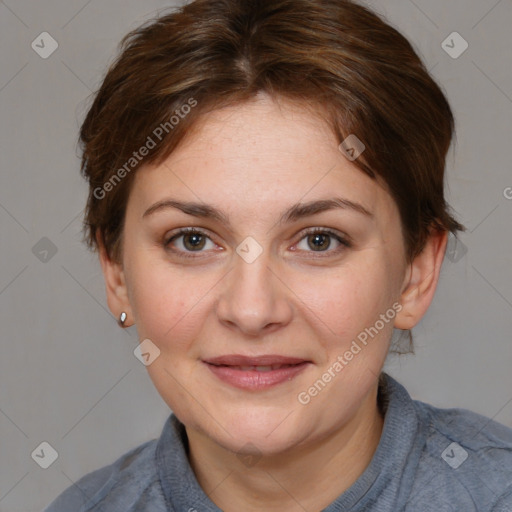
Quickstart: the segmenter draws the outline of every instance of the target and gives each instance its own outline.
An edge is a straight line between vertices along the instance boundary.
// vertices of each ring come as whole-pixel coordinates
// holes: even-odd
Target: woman
[[[366,8],[345,0],[197,0],[177,11],[147,24],[125,37],[119,58],[109,70],[81,129],[82,170],[90,185],[85,224],[89,245],[99,251],[109,307],[122,327],[135,325],[141,341],[139,355],[161,396],[173,411],[159,439],[134,448],[111,465],[85,476],[48,507],[46,511],[380,511],[512,511],[512,430],[464,409],[442,410],[411,399],[404,387],[382,371],[394,328],[408,332],[425,314],[434,296],[449,234],[464,229],[451,214],[443,194],[445,158],[453,135],[453,117],[446,99],[404,37]]]

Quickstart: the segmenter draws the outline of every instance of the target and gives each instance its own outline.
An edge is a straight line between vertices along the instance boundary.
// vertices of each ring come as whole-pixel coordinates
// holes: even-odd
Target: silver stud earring
[[[121,327],[125,327],[124,324],[127,318],[127,314],[124,312],[122,312],[119,317],[119,321],[118,322],[120,326]]]

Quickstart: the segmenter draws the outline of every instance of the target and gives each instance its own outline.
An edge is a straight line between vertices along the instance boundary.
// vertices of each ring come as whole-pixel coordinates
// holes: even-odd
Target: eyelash
[[[308,236],[320,233],[334,238],[342,245],[336,249],[329,251],[305,251],[319,254],[312,257],[317,258],[323,258],[337,254],[347,248],[353,247],[352,246],[351,242],[336,232],[327,228],[312,228],[301,233],[301,237],[297,243],[298,243]],[[184,258],[197,258],[202,256],[194,255],[194,251],[186,251],[170,249],[169,246],[173,241],[184,235],[191,234],[198,234],[204,236],[212,241],[210,236],[206,232],[199,228],[184,228],[165,239],[164,246],[167,250]],[[195,251],[198,255],[203,251]],[[320,255],[325,252],[327,256]]]

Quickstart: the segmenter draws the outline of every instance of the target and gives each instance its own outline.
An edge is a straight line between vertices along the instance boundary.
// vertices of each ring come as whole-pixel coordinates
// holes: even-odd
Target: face
[[[388,192],[345,158],[327,124],[299,106],[261,96],[249,103],[211,112],[164,164],[138,170],[127,207],[123,239],[123,271],[130,307],[140,340],[150,339],[161,353],[147,368],[159,393],[187,428],[204,434],[225,448],[235,451],[249,442],[268,455],[323,438],[349,422],[359,411],[385,360],[406,272],[405,252],[398,208]]]

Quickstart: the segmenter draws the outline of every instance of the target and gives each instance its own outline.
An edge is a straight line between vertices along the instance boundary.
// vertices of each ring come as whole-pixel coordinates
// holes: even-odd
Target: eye
[[[331,230],[323,228],[314,228],[303,233],[303,237],[297,246],[301,250],[306,252],[329,253],[329,255],[337,253],[346,248],[351,246],[348,240],[339,234]],[[334,249],[330,250],[333,245],[333,238],[336,246]]]
[[[176,254],[180,257],[189,258],[199,257],[199,254],[206,252],[204,249],[215,249],[216,245],[205,231],[198,228],[184,228],[173,234],[164,241],[164,247],[169,251]],[[328,256],[336,254],[348,247],[351,247],[351,243],[339,233],[325,228],[314,228],[302,233],[302,237],[296,247],[301,251],[312,253],[327,253]],[[333,244],[337,247],[332,248]],[[197,256],[192,253],[198,253]]]
[[[174,234],[164,242],[165,248],[174,253],[181,253],[180,255],[184,257],[194,257],[194,256],[186,253],[201,253],[205,247],[208,249],[207,244],[211,244],[210,249],[216,248],[216,246],[206,233],[197,228],[185,228]],[[174,244],[175,248],[172,247]]]

